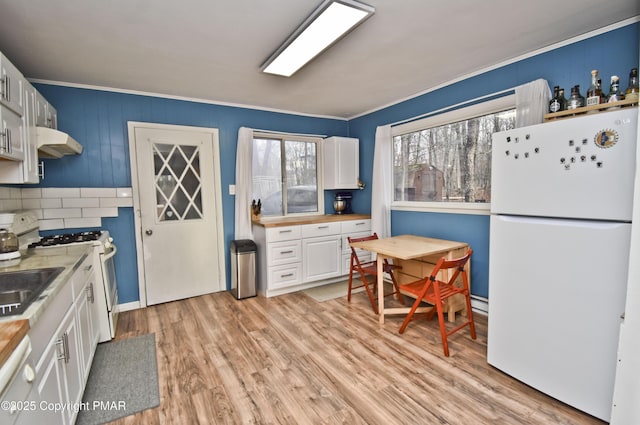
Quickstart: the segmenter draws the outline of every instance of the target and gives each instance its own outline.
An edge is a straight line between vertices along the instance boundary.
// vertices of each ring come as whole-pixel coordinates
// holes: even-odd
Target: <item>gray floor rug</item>
[[[83,398],[86,407],[79,411],[76,425],[102,424],[160,405],[157,362],[155,344],[155,334],[148,334],[143,336],[99,344],[93,362]]]

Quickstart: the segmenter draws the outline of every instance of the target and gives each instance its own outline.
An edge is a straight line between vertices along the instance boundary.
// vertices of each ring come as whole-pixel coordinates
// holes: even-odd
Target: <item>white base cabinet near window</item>
[[[341,275],[341,253],[341,233],[342,223],[338,222],[331,223],[306,224],[301,226],[302,250],[303,282],[312,282],[336,277]]]
[[[258,277],[258,292],[262,295],[268,297],[289,293],[344,280],[349,273],[350,250],[347,240],[347,236],[364,236],[370,234],[370,219],[358,219],[286,226],[266,227],[254,224],[253,230],[255,241],[258,247],[257,259]]]

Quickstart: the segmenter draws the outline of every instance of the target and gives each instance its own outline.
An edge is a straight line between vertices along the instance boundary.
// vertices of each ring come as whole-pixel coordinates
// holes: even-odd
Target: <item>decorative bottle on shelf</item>
[[[598,70],[591,70],[591,84],[588,89],[587,93],[586,102],[586,106],[596,105],[602,103],[603,99],[601,87],[598,83]]]
[[[630,70],[629,79],[629,83],[628,87],[625,92],[625,98],[628,100],[632,100],[636,104],[638,103],[640,90],[639,87],[638,72],[638,68],[634,68]]]
[[[548,111],[549,113],[553,113],[561,111],[562,104],[561,103],[559,93],[559,86],[554,86],[554,93],[552,98],[549,103]]]
[[[571,90],[571,96],[568,100],[567,110],[571,110],[583,107],[585,106],[585,99],[580,93],[579,89],[579,85],[575,85]]]
[[[619,86],[619,77],[615,75],[611,76],[610,91],[608,97],[608,103],[620,101],[625,99],[624,94],[620,91]]]
[[[563,111],[566,110],[568,105],[568,101],[565,97],[564,92],[564,88],[560,88],[559,93],[560,101],[561,105],[561,109],[559,110]]]

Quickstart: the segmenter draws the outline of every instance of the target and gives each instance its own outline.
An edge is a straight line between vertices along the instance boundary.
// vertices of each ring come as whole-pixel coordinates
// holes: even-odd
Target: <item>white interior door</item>
[[[136,147],[131,151],[137,170],[138,227],[139,233],[137,239],[141,244],[142,267],[140,291],[141,305],[151,305],[196,296],[225,289],[221,197],[219,180],[220,166],[218,155],[218,133],[216,129],[172,126],[138,123],[129,123],[130,138]]]

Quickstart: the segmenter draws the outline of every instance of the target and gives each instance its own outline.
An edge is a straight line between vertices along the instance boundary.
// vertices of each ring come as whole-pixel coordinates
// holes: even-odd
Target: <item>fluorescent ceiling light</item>
[[[325,0],[284,43],[281,47],[277,49],[261,67],[263,72],[289,77],[320,53],[329,47],[374,13],[374,8],[353,0]]]

